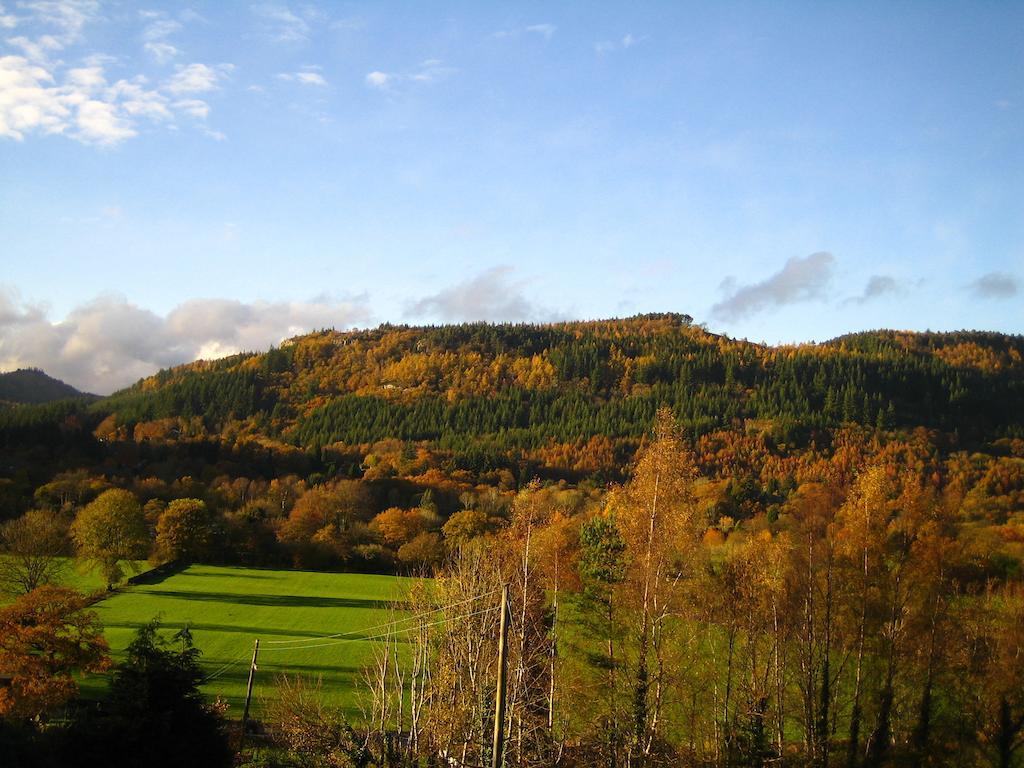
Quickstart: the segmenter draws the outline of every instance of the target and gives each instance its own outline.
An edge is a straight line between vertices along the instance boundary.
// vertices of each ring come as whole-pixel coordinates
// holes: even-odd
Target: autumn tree
[[[793,544],[790,550],[790,588],[795,604],[793,621],[797,644],[794,661],[797,666],[796,680],[799,693],[805,749],[819,767],[828,768],[835,696],[839,675],[832,662],[838,644],[836,619],[838,597],[835,515],[843,500],[841,489],[835,482],[805,484],[800,487],[788,506]]]
[[[69,548],[67,521],[58,513],[46,510],[30,510],[20,518],[0,524],[0,591],[10,594],[27,593],[44,584],[57,582],[66,566],[64,558]]]
[[[398,549],[397,554],[399,561],[411,568],[429,569],[440,563],[444,556],[445,551],[443,542],[438,534],[426,531],[417,535]]]
[[[371,514],[372,498],[365,484],[352,480],[343,480],[328,484],[318,485],[305,492],[297,501],[280,529],[279,534],[281,541],[293,548],[299,565],[320,564],[347,557],[353,543],[353,533],[357,526],[365,523]]]
[[[547,710],[551,700],[549,692],[554,681],[547,678],[551,670],[550,653],[553,638],[548,629],[547,589],[551,586],[540,563],[545,551],[538,546],[538,537],[551,520],[552,508],[538,481],[534,480],[518,493],[513,503],[510,523],[500,539],[501,553],[505,556],[504,577],[509,587],[510,608],[513,615],[510,643],[512,660],[508,689],[508,708],[509,736],[507,752],[510,763],[522,766],[534,764],[549,765],[551,741],[550,716]]]
[[[205,503],[198,499],[177,499],[172,501],[160,515],[156,527],[155,556],[158,562],[167,562],[180,559],[191,560],[202,558],[208,551],[211,538],[211,516]]]
[[[853,684],[846,763],[847,768],[856,768],[860,758],[861,732],[864,720],[865,673],[868,661],[869,643],[877,634],[880,610],[878,605],[887,530],[891,513],[891,484],[885,466],[875,465],[867,468],[860,474],[838,514],[838,546],[849,588],[845,615],[853,638]]]
[[[58,511],[70,510],[91,500],[110,486],[104,478],[92,476],[85,468],[59,473],[50,481],[38,487],[33,494],[35,502],[40,505]]]
[[[95,613],[88,609],[85,597],[69,588],[44,585],[20,597],[12,604],[0,609],[0,677],[8,682],[0,688],[0,716],[16,718],[33,718],[57,708],[77,693],[76,674],[101,671],[108,666],[108,647]]]
[[[426,529],[426,522],[417,508],[408,510],[395,507],[391,507],[380,513],[371,520],[369,525],[370,529],[379,535],[386,545],[393,547],[400,547],[414,538]]]
[[[113,584],[123,576],[121,561],[128,561],[130,568],[135,569],[132,561],[147,557],[150,541],[143,512],[135,496],[130,492],[119,489],[111,489],[103,493],[79,512],[71,526],[71,533],[76,549],[77,556],[91,567],[98,567],[109,584]]]
[[[490,527],[488,517],[483,511],[474,509],[463,509],[452,514],[442,527],[446,540],[454,547],[460,546],[484,534]]]
[[[962,748],[973,747],[979,763],[1002,768],[1016,768],[1024,751],[1024,593],[1019,584],[999,586],[990,585],[983,594],[976,597],[966,615],[967,635],[966,652],[958,665],[962,712],[960,717],[970,730],[963,734],[964,743]]]
[[[632,740],[630,751],[640,763],[650,753],[658,734],[664,701],[664,668],[662,652],[666,618],[679,608],[679,580],[694,571],[694,560],[702,529],[692,488],[697,472],[694,458],[684,443],[672,412],[664,407],[657,413],[653,440],[640,457],[634,475],[621,493],[615,494],[609,502],[616,512],[615,519],[629,554],[629,565],[623,587],[630,597],[635,614],[632,695]]]

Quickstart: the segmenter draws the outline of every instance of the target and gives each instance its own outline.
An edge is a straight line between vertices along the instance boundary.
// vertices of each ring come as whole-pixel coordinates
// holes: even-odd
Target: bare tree
[[[23,516],[0,525],[0,591],[10,594],[26,594],[42,584],[56,583],[67,566],[66,556],[69,548],[68,524],[60,514],[52,511],[39,509],[26,512]]]

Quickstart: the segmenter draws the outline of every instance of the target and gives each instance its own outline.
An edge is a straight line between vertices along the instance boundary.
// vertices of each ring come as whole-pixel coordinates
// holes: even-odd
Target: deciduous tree
[[[179,559],[192,560],[203,557],[207,553],[211,537],[211,517],[205,503],[198,499],[176,499],[169,504],[159,517],[156,528],[156,545],[155,556],[160,563]]]
[[[36,717],[64,704],[77,692],[76,673],[101,671],[108,666],[107,645],[95,613],[89,610],[84,596],[69,588],[45,585],[22,596],[12,604],[0,610],[0,678],[6,678],[7,684],[0,687],[0,716],[23,718]]]
[[[67,554],[69,546],[67,521],[58,513],[47,510],[30,510],[21,517],[0,525],[0,591],[10,594],[27,593],[44,584],[56,582],[67,565],[63,557]]]
[[[117,581],[124,575],[120,562],[133,560],[145,558],[148,554],[150,542],[144,515],[138,501],[132,493],[118,488],[106,491],[79,512],[70,528],[78,557],[93,567],[98,567],[109,585]]]

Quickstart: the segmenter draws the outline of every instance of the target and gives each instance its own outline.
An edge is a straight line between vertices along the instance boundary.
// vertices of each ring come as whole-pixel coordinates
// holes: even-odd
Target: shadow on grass
[[[221,572],[211,572],[191,571],[183,575],[189,578],[216,578],[239,579],[280,580],[280,578],[275,576],[242,572],[249,569],[237,568],[238,569],[223,567]]]
[[[149,569],[128,578],[125,583],[130,586],[156,584],[161,582],[172,576],[180,573],[188,567],[188,563],[181,561],[173,561]]]
[[[264,660],[260,665],[260,669],[264,672],[263,679],[267,681],[268,677],[284,673],[289,673],[315,677],[322,676],[325,681],[334,680],[353,680],[355,676],[362,673],[362,667],[344,665],[271,663]],[[239,676],[247,679],[247,669],[244,675]]]
[[[308,608],[333,608],[337,609],[348,608],[384,609],[396,607],[392,601],[376,599],[352,598],[338,598],[310,596],[253,594],[221,592],[201,592],[166,590],[148,590],[143,594],[183,600],[205,602],[215,602],[254,606]]]
[[[253,626],[207,623],[191,621],[161,621],[161,628],[165,630],[176,630],[186,628],[193,632],[207,632],[234,633],[246,635],[250,638],[262,638],[271,637],[294,638],[296,642],[307,639],[328,641],[336,639],[341,640],[361,641],[371,637],[375,639],[380,637],[381,628],[363,630],[357,629],[329,633],[291,629],[281,629]],[[109,621],[103,626],[111,628],[135,630],[147,622]],[[404,635],[408,633],[399,633],[391,642],[407,642]],[[339,633],[344,637],[336,637]],[[402,630],[407,625],[401,625]]]

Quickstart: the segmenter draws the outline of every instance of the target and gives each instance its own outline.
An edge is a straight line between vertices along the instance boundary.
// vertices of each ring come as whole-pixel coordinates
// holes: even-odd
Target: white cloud
[[[208,91],[231,69],[224,64],[214,69],[200,63],[183,69],[164,87],[152,88],[141,74],[130,80],[122,79],[110,84],[106,78],[104,57],[89,57],[82,66],[69,68],[49,67],[20,56],[0,56],[0,136],[20,141],[30,134],[61,134],[86,144],[113,145],[139,134],[139,119],[155,123],[172,123],[177,115],[204,121],[210,111],[207,103],[188,97],[195,91]]]
[[[377,88],[383,88],[387,87],[393,76],[381,71],[372,71],[366,75],[365,81],[369,86]]]
[[[328,84],[325,78],[317,72],[307,72],[309,71],[296,73],[295,78],[299,83],[312,85],[325,86]]]
[[[426,317],[451,322],[486,320],[500,322],[553,319],[554,314],[530,301],[525,294],[525,282],[512,280],[513,268],[506,265],[498,265],[460,283],[442,290],[435,294],[408,303],[405,312],[406,317]]]
[[[36,24],[52,27],[56,32],[56,39],[63,45],[68,45],[81,39],[83,27],[97,18],[99,10],[99,2],[95,0],[20,0],[17,7],[28,12],[30,21]]]
[[[180,22],[166,18],[157,18],[145,27],[142,34],[144,41],[156,41],[161,40],[181,30],[183,25]]]
[[[418,70],[408,75],[413,81],[429,83],[437,81],[457,71],[455,68],[444,66],[442,61],[437,59],[429,59],[420,63]]]
[[[7,43],[22,50],[28,59],[44,64],[48,62],[50,52],[61,50],[63,46],[57,39],[50,35],[44,35],[35,40],[20,36],[7,39]]]
[[[138,134],[132,126],[131,122],[121,117],[116,106],[110,103],[96,100],[88,100],[78,107],[76,119],[77,131],[80,139],[88,143],[113,144]]]
[[[388,73],[380,71],[374,71],[367,74],[365,78],[366,84],[371,87],[381,89],[386,89],[402,82],[422,83],[427,84],[436,82],[458,71],[454,68],[446,66],[438,59],[427,59],[419,64],[416,68],[404,73]]]
[[[218,357],[242,351],[259,351],[294,335],[323,327],[345,327],[370,320],[365,297],[344,301],[331,301],[323,298],[305,302],[243,302],[221,299],[197,299],[185,302],[163,317],[116,296],[103,296],[73,309],[61,322],[49,321],[45,308],[23,302],[15,293],[0,290],[0,370],[35,366],[84,390],[105,394],[129,384],[162,368],[204,357]]]
[[[139,16],[148,22],[142,31],[143,49],[160,64],[165,64],[179,55],[180,51],[175,45],[167,41],[167,38],[183,29],[182,23],[168,17],[166,13],[161,11],[140,11]]]
[[[291,73],[282,73],[277,76],[281,80],[300,83],[304,85],[327,86],[329,82],[317,71],[320,67],[312,66],[305,66],[302,71]]]
[[[548,23],[541,23],[525,27],[525,31],[543,36],[545,40],[550,40],[556,32],[557,28],[555,25]]]
[[[180,53],[179,49],[167,42],[148,42],[144,44],[144,50],[148,53],[160,64],[164,64],[177,57]]]
[[[294,44],[307,42],[310,34],[310,26],[306,19],[292,11],[287,5],[264,3],[252,7],[252,12],[261,20],[265,33],[272,39],[277,42]],[[306,12],[312,13],[312,9],[308,9]]]
[[[134,117],[143,117],[156,121],[173,120],[173,115],[168,106],[167,98],[157,91],[145,88],[146,81],[143,76],[139,76],[133,81],[121,80],[114,84],[108,92],[111,96],[120,100],[121,107],[127,115]]]
[[[99,18],[100,4],[94,0],[18,0],[18,17],[7,14],[0,4],[0,28],[30,27],[38,32],[32,36],[21,35],[8,38],[7,43],[24,54],[0,56],[0,137],[21,141],[31,134],[59,134],[87,144],[113,145],[139,134],[141,120],[172,125],[176,116],[202,120],[209,114],[209,106],[195,99],[193,95],[214,90],[233,68],[228,63],[214,66],[198,63],[178,67],[176,73],[160,86],[150,86],[142,75],[109,82],[108,70],[119,64],[118,59],[96,53],[70,65],[54,55],[83,40],[84,27]],[[142,33],[145,51],[164,64],[178,55],[178,49],[164,39],[182,29],[182,24],[161,11],[142,11],[138,13],[145,23]]]
[[[762,281],[739,287],[732,277],[723,282],[723,290],[729,295],[722,301],[715,304],[711,311],[714,316],[724,320],[736,320],[767,309],[822,298],[832,277],[836,259],[828,252],[817,252],[803,258],[797,257],[790,258],[781,270]]]
[[[0,29],[14,29],[17,25],[18,21],[14,15],[6,13],[4,5],[0,3]]]
[[[43,67],[32,64],[23,57],[15,56],[0,57],[0,136],[22,140],[26,134],[37,130],[46,134],[61,133],[67,128],[71,107],[61,90],[50,85],[54,80],[53,76]]]
[[[174,102],[175,108],[192,117],[199,120],[205,120],[208,116],[210,109],[208,104],[204,101],[197,99],[184,99]]]
[[[216,89],[221,81],[233,70],[233,65],[227,64],[221,64],[212,67],[201,63],[192,64],[179,66],[177,72],[167,82],[164,89],[175,95],[206,92]]]
[[[625,50],[631,48],[645,40],[647,37],[637,37],[631,33],[627,33],[621,38],[617,40],[608,40],[600,41],[594,44],[594,51],[600,55],[611,53],[618,50]]]

